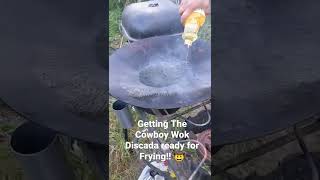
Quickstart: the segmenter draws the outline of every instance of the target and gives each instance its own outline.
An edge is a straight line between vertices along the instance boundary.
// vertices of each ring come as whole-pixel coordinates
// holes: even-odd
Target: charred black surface
[[[129,104],[143,108],[160,109],[173,109],[195,104],[211,98],[211,54],[210,45],[205,42],[200,40],[195,42],[192,47],[189,60],[186,60],[187,50],[180,35],[173,35],[171,36],[161,36],[149,38],[137,41],[126,46],[118,50],[110,56],[109,65],[110,71],[109,75],[110,85],[110,94],[116,98]]]

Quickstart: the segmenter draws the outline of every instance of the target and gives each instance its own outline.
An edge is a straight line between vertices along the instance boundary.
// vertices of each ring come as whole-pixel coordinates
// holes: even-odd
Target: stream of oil
[[[186,46],[187,49],[186,62],[189,63],[189,58],[188,60],[190,52],[190,47],[188,46]]]

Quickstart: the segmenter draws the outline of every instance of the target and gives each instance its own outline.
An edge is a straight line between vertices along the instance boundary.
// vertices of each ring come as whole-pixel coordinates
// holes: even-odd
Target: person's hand
[[[211,8],[210,1],[212,0],[182,0],[182,2],[180,4],[179,12],[181,16],[181,22],[184,23],[184,22],[189,15],[195,10],[198,9],[202,9],[204,10],[206,14],[210,14]]]

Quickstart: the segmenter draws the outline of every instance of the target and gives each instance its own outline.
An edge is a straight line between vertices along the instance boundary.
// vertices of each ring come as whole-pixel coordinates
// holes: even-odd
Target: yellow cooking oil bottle
[[[189,47],[191,46],[193,42],[197,40],[200,27],[202,27],[205,22],[206,17],[205,14],[204,10],[200,9],[196,9],[192,14],[188,16],[184,23],[184,31],[182,35],[185,45],[186,45]]]

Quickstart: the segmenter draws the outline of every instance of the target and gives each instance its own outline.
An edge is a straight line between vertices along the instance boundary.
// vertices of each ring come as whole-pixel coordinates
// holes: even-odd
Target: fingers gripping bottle
[[[198,36],[198,32],[200,28],[201,27],[202,27],[204,23],[206,18],[204,10],[200,9],[196,9],[185,21],[184,26],[184,31],[182,35],[182,37],[184,40],[185,46],[186,44],[189,48],[191,46],[193,42],[197,40]]]

